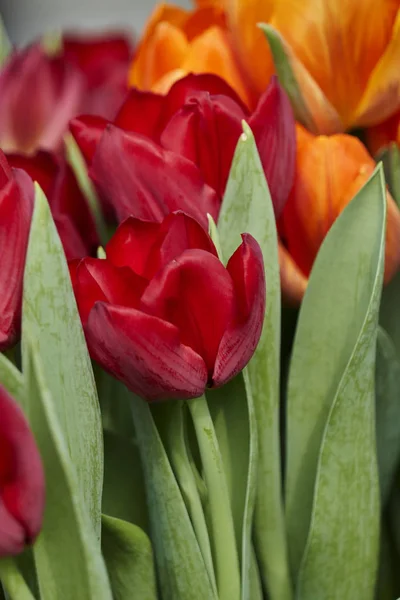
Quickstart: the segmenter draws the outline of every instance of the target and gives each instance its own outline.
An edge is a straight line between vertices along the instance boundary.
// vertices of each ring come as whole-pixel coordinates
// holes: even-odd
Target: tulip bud
[[[0,386],[0,532],[0,557],[20,554],[25,548],[26,544],[32,544],[41,529],[44,508],[45,492],[44,474],[40,456],[35,441],[24,416],[20,408],[2,386]]]
[[[201,395],[207,386],[218,387],[236,375],[249,361],[260,338],[265,308],[265,282],[262,255],[258,243],[249,235],[244,233],[242,242],[225,267],[219,260],[211,239],[198,223],[183,213],[171,213],[160,223],[151,223],[129,218],[118,229],[106,249],[107,259],[85,259],[71,267],[75,293],[91,355],[108,371],[125,383],[131,390],[149,400],[161,400],[171,398],[193,398]]]
[[[11,169],[4,155],[0,150],[0,244],[1,256],[0,283],[0,351],[4,351],[15,344],[19,337],[21,322],[22,284],[28,240],[34,200],[34,190],[32,181],[26,173],[19,169]]]
[[[281,224],[283,238],[292,260],[291,269],[296,265],[303,277],[308,278],[314,261],[322,242],[336,218],[366,182],[375,168],[375,163],[362,144],[357,138],[343,134],[328,136],[314,136],[298,125],[297,130],[297,159],[295,184],[285,207]],[[390,280],[398,269],[400,264],[400,213],[392,197],[387,192],[387,221],[385,267],[384,279],[386,283]],[[297,295],[291,285],[290,296],[299,298],[303,295],[299,288]],[[291,283],[298,281],[304,290],[303,279],[296,276]],[[282,281],[288,283],[289,273],[284,273]],[[281,256],[282,268],[290,264]]]

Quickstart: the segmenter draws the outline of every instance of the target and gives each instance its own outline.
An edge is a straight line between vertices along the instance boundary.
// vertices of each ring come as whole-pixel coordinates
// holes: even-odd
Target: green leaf
[[[297,574],[302,559],[298,580],[297,593],[299,600],[340,598],[344,600],[373,598],[378,555],[379,521],[379,493],[376,454],[374,381],[377,320],[383,274],[386,213],[386,194],[382,168],[378,167],[365,186],[339,216],[325,239],[315,262],[300,313],[294,346],[288,386],[287,481],[287,521],[293,573]]]
[[[87,166],[80,150],[80,149],[71,133],[67,133],[64,138],[66,157],[74,173],[80,189],[87,202],[95,223],[97,232],[102,244],[106,244],[109,238],[107,230],[107,226],[103,215],[101,205],[94,186],[88,175]]]
[[[2,17],[0,16],[0,67],[2,67],[9,55],[12,49],[12,47],[8,37]]]
[[[377,450],[379,474],[382,504],[386,504],[399,461],[400,455],[400,361],[393,343],[388,334],[383,329],[379,327],[377,342],[376,373],[376,424]]]
[[[25,392],[23,378],[21,373],[4,354],[0,354],[0,382],[19,404],[23,408],[25,408]]]
[[[258,471],[255,513],[255,544],[262,578],[272,600],[289,600],[292,596],[288,565],[283,509],[280,455],[279,396],[280,350],[280,313],[281,307],[277,236],[274,212],[268,187],[252,133],[248,125],[243,123],[244,132],[240,138],[235,153],[218,223],[221,244],[225,258],[231,256],[240,242],[240,233],[247,232],[252,234],[260,245],[263,253],[267,285],[267,304],[262,336],[254,356],[247,367],[248,376],[247,389],[253,399],[258,431]]]
[[[258,25],[265,35],[273,58],[275,69],[279,78],[280,83],[285,90],[291,102],[296,119],[301,123],[310,131],[317,134],[318,130],[311,113],[304,99],[295,75],[292,68],[290,58],[287,52],[285,42],[281,34],[272,26],[268,24],[263,23]]]
[[[380,323],[391,339],[396,349],[398,355],[400,358],[400,320],[399,316],[400,312],[400,270],[394,277],[390,283],[384,286],[382,294],[380,313]]]
[[[8,600],[34,600],[34,597],[19,570],[16,564],[15,559],[11,558],[2,558],[0,561],[0,579],[7,593]]]
[[[57,407],[45,378],[45,371],[40,361],[40,354],[38,343],[33,340],[25,328],[24,334],[23,361],[26,392],[29,397],[29,410],[30,424],[39,448],[43,461],[47,486],[46,493],[46,506],[42,531],[34,546],[34,553],[41,596],[42,600],[72,600],[81,599],[112,600],[112,595],[104,562],[101,553],[100,543],[94,532],[87,505],[83,500],[76,469],[71,457],[66,438],[60,424],[57,412]]]
[[[400,203],[400,150],[396,142],[393,142],[380,153],[377,159],[382,161],[384,169],[386,181],[392,196],[399,207]]]
[[[37,348],[43,368],[45,380],[54,402],[54,407],[71,459],[77,472],[79,488],[89,512],[96,535],[100,540],[102,483],[103,477],[103,447],[100,412],[91,364],[72,288],[67,264],[62,246],[53,221],[47,201],[40,188],[36,183],[36,196],[25,269],[23,307],[23,344],[26,333],[32,339],[37,340]]]
[[[148,518],[143,475],[138,448],[133,440],[129,440],[112,432],[104,431],[104,485],[102,502],[103,512],[113,517],[136,524],[146,531],[148,530]]]
[[[102,520],[102,548],[111,583],[114,600],[157,600],[157,593],[152,548],[148,536],[138,527],[122,520],[103,515]]]
[[[211,600],[215,597],[195,535],[185,505],[149,408],[142,399],[132,395],[131,402],[134,425],[141,455],[146,487],[147,500],[150,520],[151,536],[154,549],[158,577],[164,600],[196,600],[206,598]]]

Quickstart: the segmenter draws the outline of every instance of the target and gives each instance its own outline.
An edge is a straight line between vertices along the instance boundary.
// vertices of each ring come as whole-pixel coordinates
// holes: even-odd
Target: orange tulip
[[[309,276],[312,266],[322,242],[336,218],[368,179],[375,167],[375,163],[363,145],[357,138],[344,134],[329,136],[314,136],[298,125],[297,130],[297,158],[295,183],[283,213],[281,225],[287,253],[281,252],[281,262],[283,293],[292,301],[299,302],[305,290],[305,281]],[[400,213],[392,197],[387,192],[387,221],[385,267],[385,283],[389,281],[400,266]]]
[[[271,59],[267,44],[261,31],[257,31],[257,22],[268,22],[280,32],[284,38],[289,59],[306,104],[310,108],[313,119],[316,124],[315,133],[330,133],[341,132],[353,127],[361,127],[373,125],[387,118],[400,108],[400,16],[398,0],[347,0],[343,3],[336,0],[287,0],[283,2],[268,0],[225,0],[229,21],[244,70],[251,76],[255,93],[260,94],[268,83],[271,72]]]
[[[172,84],[189,73],[211,73],[222,77],[239,95],[245,103],[249,104],[249,97],[245,83],[232,51],[229,33],[226,27],[225,13],[216,3],[208,5],[206,1],[204,6],[191,12],[175,6],[160,4],[152,14],[136,53],[130,70],[129,81],[131,85],[143,90],[151,90],[161,93],[167,93]]]

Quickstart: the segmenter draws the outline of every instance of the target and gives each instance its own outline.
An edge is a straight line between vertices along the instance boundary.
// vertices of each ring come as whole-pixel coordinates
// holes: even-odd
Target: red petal
[[[289,101],[286,94],[280,86],[275,75],[270,84],[260,99],[256,109],[248,121],[250,126],[253,131],[275,209],[275,214],[279,216],[284,206],[294,182],[296,153],[296,136],[294,115]]]
[[[58,170],[58,163],[54,156],[50,153],[45,151],[39,151],[34,155],[12,154],[7,154],[7,160],[12,167],[24,170],[33,180],[38,182],[46,196],[49,198],[54,179]]]
[[[88,345],[92,356],[104,368],[123,382],[131,390],[148,400],[161,400],[171,398],[192,398],[203,395],[207,380],[207,371],[203,360],[196,352],[181,343],[178,329],[172,324],[134,309],[109,305],[98,302],[91,312],[87,328]]]
[[[232,318],[233,302],[233,285],[231,277],[217,257],[203,250],[188,250],[166,265],[164,269],[158,272],[143,294],[141,304],[144,310],[177,326],[179,330],[182,343],[189,346],[203,358],[210,376],[212,375],[219,345],[226,328]]]
[[[31,180],[26,173],[18,169],[13,169],[12,178],[0,191],[0,242],[1,259],[0,280],[0,351],[4,351],[16,342],[20,329],[22,291],[22,285],[28,239],[34,200],[34,188]]]
[[[75,271],[75,275],[72,273],[75,278],[75,284],[74,288],[81,318],[84,325],[86,324],[91,310],[96,302],[101,301],[113,304],[132,307],[136,307],[147,283],[147,282],[126,267],[117,268],[105,259],[93,259],[87,258],[80,262]]]
[[[69,128],[77,143],[87,163],[90,164],[92,160],[103,133],[109,121],[102,117],[91,115],[85,115],[70,120]]]
[[[232,378],[244,368],[254,353],[260,338],[264,319],[266,296],[265,278],[262,252],[256,240],[248,234],[242,234],[243,242],[232,256],[227,265],[227,269],[233,281],[236,306],[236,312],[223,337],[219,348],[213,376],[213,385],[218,388]]]
[[[187,102],[170,120],[161,137],[161,145],[166,148],[184,156],[195,163],[199,168],[204,177],[205,182],[217,191],[218,196],[222,198],[229,173],[234,152],[242,130],[241,122],[245,115],[241,107],[228,97],[222,96],[211,96],[206,92],[198,92],[196,96],[192,96]]]
[[[159,233],[160,227],[159,223],[144,221],[130,217],[123,222],[118,228],[106,247],[107,259],[116,266],[121,267],[126,266],[139,275],[147,277],[147,265],[151,249],[156,242]]]
[[[219,203],[215,191],[205,184],[197,167],[186,159],[174,153],[162,149],[150,140],[134,133],[127,133],[116,127],[108,126],[104,133],[92,163],[90,174],[101,192],[114,207],[120,222],[130,216],[149,221],[161,221],[165,215],[174,210],[182,210],[199,221],[206,228],[208,212],[216,219],[219,207]]]
[[[162,123],[161,118],[165,104],[165,98],[160,95],[135,89],[131,89],[114,122],[114,124],[124,130],[138,133],[149,137],[155,141],[158,141],[162,129]]]
[[[33,436],[21,410],[10,395],[0,385],[0,545],[0,556],[14,555],[23,551],[26,542],[32,543],[38,534],[41,527],[44,507],[45,489],[44,474],[40,456]]]
[[[11,168],[6,157],[0,148],[0,189],[8,183],[12,176]]]

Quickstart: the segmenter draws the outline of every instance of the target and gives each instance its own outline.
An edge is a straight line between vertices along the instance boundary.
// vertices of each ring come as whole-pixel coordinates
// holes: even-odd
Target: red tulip
[[[38,149],[55,150],[59,148],[70,119],[77,114],[82,105],[83,81],[79,72],[71,65],[66,64],[61,57],[49,57],[38,43],[13,54],[0,74],[0,146],[4,151],[13,152],[33,153]]]
[[[99,34],[66,34],[63,38],[63,55],[66,62],[73,64],[80,70],[84,77],[85,85],[85,96],[81,108],[81,112],[113,118],[123,102],[128,90],[128,71],[133,52],[132,44],[128,37],[117,33],[110,33]]]
[[[9,165],[25,170],[34,181],[39,183],[47,197],[57,229],[61,239],[67,259],[71,260],[94,254],[99,246],[99,241],[94,222],[85,198],[82,193],[71,168],[64,159],[41,150],[33,156],[15,155],[7,155]]]
[[[294,177],[296,148],[294,119],[290,103],[275,77],[260,99],[255,111],[251,114],[225,82],[213,75],[190,75],[176,82],[166,96],[132,90],[113,123],[123,130],[147,136],[167,150],[171,150],[196,164],[203,176],[205,182],[215,190],[221,202],[235,149],[242,129],[242,120],[246,119],[254,133],[263,166],[269,185],[276,213],[280,214],[293,184]],[[82,117],[71,122],[71,129],[87,161],[92,162],[108,121],[91,117]],[[101,160],[101,170],[107,169],[105,162]],[[94,179],[99,179],[93,170]]]
[[[32,181],[26,173],[19,169],[11,169],[3,153],[0,150],[0,246],[1,258],[0,281],[0,352],[10,347],[17,341],[20,331],[22,291],[23,274],[34,200],[34,191]]]
[[[33,436],[26,420],[20,408],[0,384],[0,544],[0,557],[15,555],[21,553],[25,548],[26,544],[32,544],[37,536],[41,528],[44,508],[45,494],[45,487],[44,474],[41,459]]]
[[[169,398],[192,398],[202,395],[206,386],[219,387],[233,377],[247,364],[255,349],[261,334],[265,304],[265,278],[261,251],[256,241],[248,233],[242,236],[243,241],[225,267],[219,260],[214,246],[208,235],[197,222],[181,212],[169,214],[161,223],[150,223],[129,217],[118,229],[106,248],[107,259],[85,259],[71,269],[74,287],[91,355],[108,371],[125,383],[128,387],[148,400],[161,400]]]

